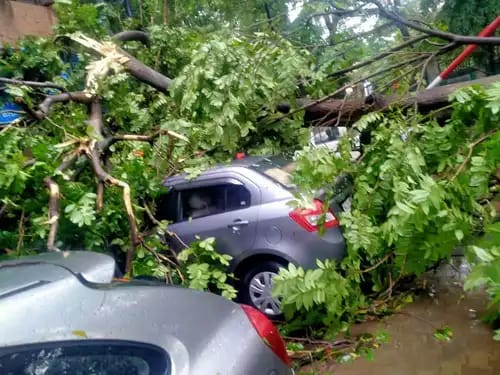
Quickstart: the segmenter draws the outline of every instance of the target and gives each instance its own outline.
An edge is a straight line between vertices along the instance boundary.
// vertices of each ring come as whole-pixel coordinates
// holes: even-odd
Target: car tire
[[[275,320],[281,320],[283,317],[280,307],[280,302],[270,296],[272,285],[272,276],[279,273],[280,268],[286,267],[285,262],[281,263],[273,260],[268,260],[253,265],[245,270],[240,277],[238,288],[239,301],[244,304],[250,305],[263,313],[269,318]]]

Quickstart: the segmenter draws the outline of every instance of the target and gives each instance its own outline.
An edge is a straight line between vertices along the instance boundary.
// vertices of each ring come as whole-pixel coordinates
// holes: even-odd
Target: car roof
[[[176,185],[188,182],[194,182],[200,177],[212,174],[212,173],[232,170],[234,171],[240,169],[247,169],[252,166],[255,165],[264,160],[269,160],[269,161],[277,159],[281,157],[273,156],[247,156],[241,159],[236,159],[227,164],[219,164],[204,170],[195,178],[190,179],[188,173],[183,173],[178,175],[170,176],[164,179],[163,185],[167,187],[172,187]]]
[[[33,265],[53,265],[66,270],[73,274],[81,275],[87,281],[97,283],[108,283],[112,281],[115,272],[116,266],[115,260],[110,256],[105,254],[88,251],[55,251],[0,262],[0,271],[5,268],[17,267],[19,269],[24,266]],[[9,282],[14,286],[19,282],[23,282],[22,277],[16,277]],[[10,285],[0,284],[0,291],[10,288]]]

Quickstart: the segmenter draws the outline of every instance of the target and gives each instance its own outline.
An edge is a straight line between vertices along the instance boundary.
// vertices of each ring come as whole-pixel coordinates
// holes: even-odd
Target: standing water
[[[387,330],[391,340],[374,351],[374,360],[358,359],[348,364],[328,363],[317,363],[302,370],[306,373],[345,375],[500,375],[500,342],[493,340],[493,331],[491,327],[481,322],[480,318],[488,303],[484,292],[464,293],[463,282],[468,272],[468,267],[462,258],[454,258],[452,263],[440,267],[436,270],[425,274],[422,280],[428,293],[416,297],[414,303],[407,306],[400,312],[382,321],[362,323],[353,327],[352,334],[356,335],[365,332],[374,333],[380,329]],[[449,326],[453,334],[450,341],[439,341],[434,336],[435,330]]]

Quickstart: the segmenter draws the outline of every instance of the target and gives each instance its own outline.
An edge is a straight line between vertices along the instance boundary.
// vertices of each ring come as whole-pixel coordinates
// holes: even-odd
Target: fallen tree
[[[487,86],[495,82],[500,81],[500,75],[497,75],[475,80],[457,83],[418,92],[412,92],[401,95],[390,95],[390,96],[374,94],[365,98],[355,99],[331,99],[315,104],[314,100],[308,99],[298,99],[297,104],[305,109],[304,119],[306,124],[317,126],[350,126],[362,116],[370,112],[377,111],[383,111],[392,107],[398,107],[402,108],[411,107],[417,107],[420,113],[425,114],[439,109],[449,104],[449,95],[453,92],[460,88],[476,85]],[[290,108],[284,104],[279,107],[281,111],[285,112]]]
[[[165,227],[155,217],[154,198],[161,194],[161,180],[165,175],[183,170],[195,176],[203,164],[228,161],[237,149],[259,154],[274,154],[298,151],[304,144],[301,135],[308,136],[301,116],[291,116],[345,94],[352,81],[339,88],[334,85],[312,93],[328,93],[316,100],[302,104],[271,124],[276,103],[297,98],[297,82],[307,82],[315,76],[309,54],[303,53],[290,43],[273,35],[232,35],[233,30],[204,37],[174,39],[186,29],[151,28],[156,32],[150,48],[129,46],[120,48],[112,43],[96,42],[108,38],[100,34],[91,39],[77,36],[73,39],[98,53],[100,60],[83,48],[84,62],[66,87],[58,77],[60,70],[52,70],[46,79],[58,83],[32,84],[34,78],[13,73],[8,84],[11,95],[23,98],[25,111],[35,120],[16,123],[1,130],[2,150],[0,164],[6,166],[0,180],[1,216],[16,223],[0,233],[2,241],[10,234],[9,251],[17,256],[33,249],[81,248],[102,251],[112,247],[115,254],[127,254],[125,267],[132,274],[170,275],[169,282],[182,282],[173,279],[169,254],[158,235],[150,242],[143,230],[147,219],[159,226],[148,233],[163,234]],[[285,308],[308,325],[322,325],[334,332],[359,317],[378,309],[395,294],[397,284],[403,277],[420,273],[427,267],[449,256],[456,244],[467,245],[489,218],[486,207],[491,199],[490,184],[492,171],[498,164],[498,93],[479,89],[455,109],[450,126],[441,127],[431,120],[402,114],[372,116],[373,141],[360,163],[352,163],[350,156],[335,158],[326,150],[308,148],[299,153],[297,178],[304,193],[318,190],[344,171],[353,174],[355,187],[352,213],[340,216],[348,246],[348,257],[340,264],[328,263],[306,273],[290,271],[281,288]],[[425,62],[434,52],[427,52],[411,59],[395,63],[368,75],[373,77],[415,62]],[[373,294],[365,295],[360,288],[362,280],[373,282]],[[51,67],[39,46],[34,48],[43,68]],[[147,45],[143,33],[126,33],[117,38],[123,40],[138,37]],[[191,272],[206,280],[206,267],[194,267]],[[48,55],[56,60],[61,46],[52,44]],[[86,90],[80,91],[85,66],[89,67]],[[190,139],[176,147],[178,133]],[[12,59],[7,65],[15,68],[21,59]],[[207,249],[206,242],[194,254]],[[174,46],[176,56],[169,56]]]

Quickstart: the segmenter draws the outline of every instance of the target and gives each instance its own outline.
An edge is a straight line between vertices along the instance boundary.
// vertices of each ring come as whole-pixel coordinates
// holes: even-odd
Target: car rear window
[[[0,374],[5,375],[64,375],[69,374],[104,375],[167,375],[171,373],[170,359],[167,353],[159,347],[144,343],[114,340],[81,340],[76,341],[54,342],[23,345],[0,349]]]
[[[250,168],[251,168],[268,177],[277,182],[283,186],[288,189],[295,189],[295,186],[292,181],[292,175],[296,168],[296,164],[291,160],[281,157],[272,157],[263,159],[258,162],[251,165]]]
[[[314,144],[318,144],[339,140],[341,136],[341,134],[339,128],[335,127],[314,127],[311,131],[314,142]]]

